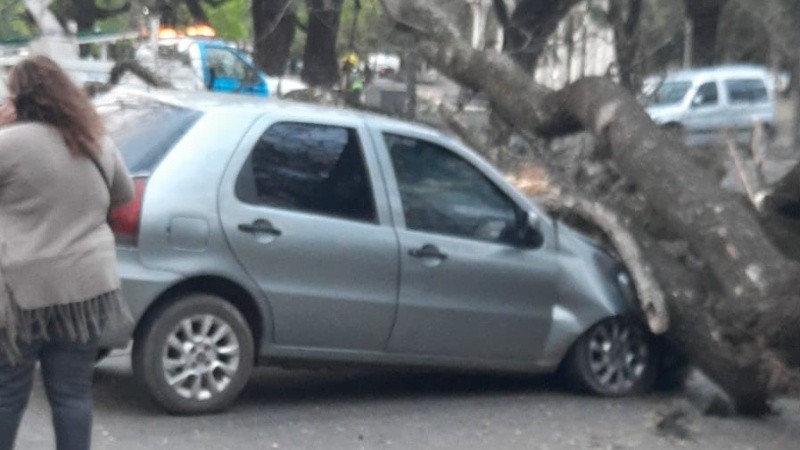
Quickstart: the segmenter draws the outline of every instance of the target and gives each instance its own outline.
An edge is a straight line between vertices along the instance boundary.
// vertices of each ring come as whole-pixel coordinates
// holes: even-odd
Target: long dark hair
[[[66,144],[72,153],[78,155],[90,155],[100,152],[100,141],[104,131],[102,122],[86,93],[76,86],[65,72],[51,58],[36,55],[25,59],[12,68],[8,80],[8,88],[17,113],[18,121],[40,122],[52,125],[60,131]]]

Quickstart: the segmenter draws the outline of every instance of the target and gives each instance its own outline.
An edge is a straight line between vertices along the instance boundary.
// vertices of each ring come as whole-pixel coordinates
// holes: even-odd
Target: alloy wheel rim
[[[240,347],[238,339],[232,328],[225,321],[214,315],[204,314],[183,319],[168,335],[162,354],[163,375],[168,386],[184,399],[203,401],[210,400],[229,387],[239,367],[240,357]]]
[[[648,363],[649,350],[644,337],[639,329],[621,320],[611,320],[596,326],[589,338],[588,349],[589,368],[596,382],[609,392],[622,393],[627,392],[634,388],[645,375]]]

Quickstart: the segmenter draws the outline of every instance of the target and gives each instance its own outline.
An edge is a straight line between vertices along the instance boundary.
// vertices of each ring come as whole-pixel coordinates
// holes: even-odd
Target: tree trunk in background
[[[287,67],[296,30],[296,16],[294,0],[253,0],[251,6],[254,35],[254,59],[257,65],[269,75],[278,77],[284,75]]]
[[[637,53],[637,39],[641,17],[642,7],[642,0],[610,0],[607,17],[614,34],[614,43],[620,84],[631,92],[638,92],[640,81],[635,69]]]
[[[582,0],[565,0],[561,1],[547,0],[520,0],[513,11],[509,11],[504,0],[494,0],[496,14],[504,30],[504,52],[510,55],[520,68],[529,74],[533,74],[536,68],[537,62],[547,45],[548,39],[557,30],[561,20],[569,10]]]
[[[568,14],[565,19],[564,36],[564,44],[566,49],[565,68],[565,78],[567,85],[573,81],[572,76],[573,59],[575,47],[575,41],[574,37],[575,29],[575,18]]]
[[[309,14],[307,40],[304,55],[301,77],[309,86],[330,87],[336,84],[339,78],[339,68],[337,60],[336,47],[343,0],[307,0]]]
[[[506,56],[472,49],[449,19],[435,4],[424,0],[382,0],[391,17],[414,30],[421,55],[444,74],[469,88],[484,91],[498,113],[519,129],[554,138],[582,130],[590,132],[608,151],[615,168],[636,190],[621,200],[606,200],[636,236],[666,296],[674,325],[668,332],[706,373],[728,392],[740,413],[765,414],[770,394],[795,383],[800,353],[800,297],[795,284],[800,275],[800,265],[784,256],[764,232],[753,209],[723,188],[705,171],[686,158],[684,150],[651,120],[630,93],[606,78],[585,78],[556,93],[536,84]],[[644,214],[632,206],[631,197],[645,203],[648,213]],[[685,251],[668,250],[667,244],[677,242],[688,244]],[[603,201],[601,192],[582,192],[588,199]]]
[[[416,50],[412,48],[406,53],[405,62],[407,100],[406,105],[405,118],[409,120],[414,120],[416,116],[417,102],[417,72],[419,68],[419,56]],[[413,44],[409,46],[413,47]]]
[[[691,19],[692,27],[692,65],[696,67],[707,66],[713,65],[717,60],[717,41],[720,18],[724,7],[729,0],[684,0],[687,17]]]
[[[737,2],[742,8],[753,16],[764,26],[772,41],[774,48],[782,54],[792,68],[792,99],[794,116],[792,134],[794,152],[800,152],[800,26],[800,8],[795,0],[732,0]]]
[[[792,107],[792,128],[791,130],[792,146],[795,152],[800,152],[800,60],[794,60],[792,64],[790,86],[790,96]]]
[[[122,6],[114,8],[102,8],[96,5],[95,0],[72,0],[70,1],[60,2],[51,7],[54,13],[64,24],[70,20],[75,21],[79,33],[86,33],[93,32],[95,26],[98,21],[108,19],[113,17],[130,11],[131,6],[130,2],[125,2]],[[84,57],[88,56],[91,47],[87,45],[80,46],[80,55]]]
[[[209,23],[209,19],[202,6],[200,0],[185,0],[185,3],[190,14],[195,23]]]

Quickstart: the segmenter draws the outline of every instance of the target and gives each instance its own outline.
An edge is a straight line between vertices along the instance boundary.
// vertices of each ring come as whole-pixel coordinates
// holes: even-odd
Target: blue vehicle
[[[221,40],[194,38],[175,38],[173,39],[162,39],[159,43],[159,56],[177,56],[189,63],[195,76],[200,79],[209,91],[224,93],[232,93],[265,97],[271,95],[266,75],[258,69],[248,54]]]

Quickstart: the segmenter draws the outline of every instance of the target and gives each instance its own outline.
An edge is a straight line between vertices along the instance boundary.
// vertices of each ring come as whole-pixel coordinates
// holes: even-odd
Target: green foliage
[[[23,3],[19,0],[0,0],[0,41],[12,41],[26,38],[31,36],[33,32],[23,18],[23,14],[25,10]]]
[[[229,0],[217,7],[206,6],[205,10],[213,27],[217,30],[218,36],[223,39],[235,41],[244,41],[252,38],[252,22],[250,14],[250,2],[247,0]]]
[[[341,54],[350,50],[350,42],[354,15],[358,15],[354,46],[356,52],[364,54],[382,50],[387,46],[390,32],[392,28],[390,23],[385,17],[379,0],[360,0],[361,8],[357,13],[354,0],[346,0],[343,7],[338,47]]]

